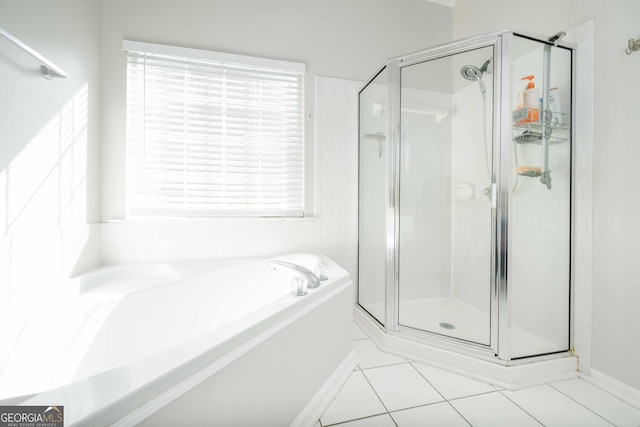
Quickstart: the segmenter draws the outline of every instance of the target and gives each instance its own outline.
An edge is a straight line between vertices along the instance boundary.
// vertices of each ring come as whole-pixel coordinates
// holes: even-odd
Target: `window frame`
[[[305,64],[219,52],[123,40],[123,51],[127,53],[127,99],[126,103],[127,131],[126,150],[127,154],[126,169],[126,207],[127,217],[132,219],[149,218],[186,218],[271,217],[304,217],[306,185],[305,180],[305,125],[304,76],[306,69]],[[163,187],[161,183],[132,184],[135,175],[145,171],[144,161],[135,160],[132,150],[141,150],[143,158],[149,143],[144,129],[142,135],[134,138],[132,128],[141,124],[135,120],[142,120],[143,126],[147,126],[147,110],[143,106],[142,118],[131,119],[130,89],[130,64],[132,55],[138,57],[149,57],[200,65],[223,70],[227,67],[244,67],[242,73],[259,75],[267,70],[297,77],[295,115],[293,122],[296,136],[285,140],[297,150],[294,172],[287,169],[286,178],[280,180],[288,191],[290,185],[295,186],[295,195],[291,197],[293,209],[286,200],[283,207],[275,209],[265,209],[258,206],[266,206],[255,200],[262,199],[275,203],[274,199],[289,200],[289,192],[285,191],[278,196],[274,196],[274,191],[264,193],[247,191],[243,194],[252,194],[254,198],[245,195],[247,209],[210,208],[219,204],[211,201],[211,207],[195,208],[196,202],[174,203],[175,208],[159,207],[144,208],[140,198],[154,199],[154,191],[158,191],[157,199],[162,199],[162,191],[153,186]],[[134,190],[137,184],[141,187],[150,185],[152,198],[142,190]],[[185,183],[183,199],[190,199],[187,195],[190,183]],[[142,79],[146,90],[146,61]],[[187,176],[189,167],[186,160],[183,172]],[[147,102],[146,95],[142,95],[145,107]],[[163,169],[158,169],[158,174],[164,173]],[[252,172],[260,168],[254,169],[246,168]],[[208,144],[220,141],[209,141]],[[221,142],[223,147],[227,142]],[[210,197],[206,200],[216,200]],[[152,176],[152,172],[147,173]]]

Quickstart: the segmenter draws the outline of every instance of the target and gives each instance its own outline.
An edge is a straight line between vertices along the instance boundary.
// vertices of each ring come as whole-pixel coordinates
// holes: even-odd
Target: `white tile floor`
[[[342,427],[424,427],[431,426],[444,427],[487,426],[491,427],[562,426],[590,427],[599,426],[640,427],[640,409],[630,405],[582,379],[560,381],[515,391],[506,391],[484,383],[380,351],[354,322],[353,330],[354,344],[360,363],[316,425],[320,427],[338,425]]]

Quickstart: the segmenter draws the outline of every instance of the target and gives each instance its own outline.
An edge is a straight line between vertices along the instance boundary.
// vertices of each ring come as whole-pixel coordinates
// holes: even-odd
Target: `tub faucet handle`
[[[307,294],[307,290],[308,284],[307,280],[299,276],[295,276],[291,281],[291,286],[292,292],[294,296],[303,296]]]
[[[324,281],[328,280],[327,272],[327,268],[325,264],[321,263],[320,263],[314,268],[314,273],[320,281]]]

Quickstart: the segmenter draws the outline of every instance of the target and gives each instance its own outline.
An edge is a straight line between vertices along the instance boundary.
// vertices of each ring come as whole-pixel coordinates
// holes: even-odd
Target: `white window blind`
[[[123,47],[128,56],[127,80],[127,210],[130,217],[279,216],[302,216],[304,203],[303,85],[304,65],[299,64],[197,50],[125,41]]]

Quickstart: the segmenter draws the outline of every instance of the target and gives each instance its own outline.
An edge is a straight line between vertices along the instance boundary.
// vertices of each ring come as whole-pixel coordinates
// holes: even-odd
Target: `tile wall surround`
[[[325,254],[344,267],[355,281],[357,274],[358,185],[358,92],[362,86],[363,82],[334,78],[317,76],[316,81],[315,131],[316,149],[315,157],[316,165],[316,239],[318,252]]]
[[[102,224],[102,254],[103,264],[117,264],[162,262],[179,259],[267,257],[285,253],[300,252],[315,252],[315,218],[273,219],[269,218],[253,219],[235,219],[226,219],[146,221],[133,221],[111,222]]]

